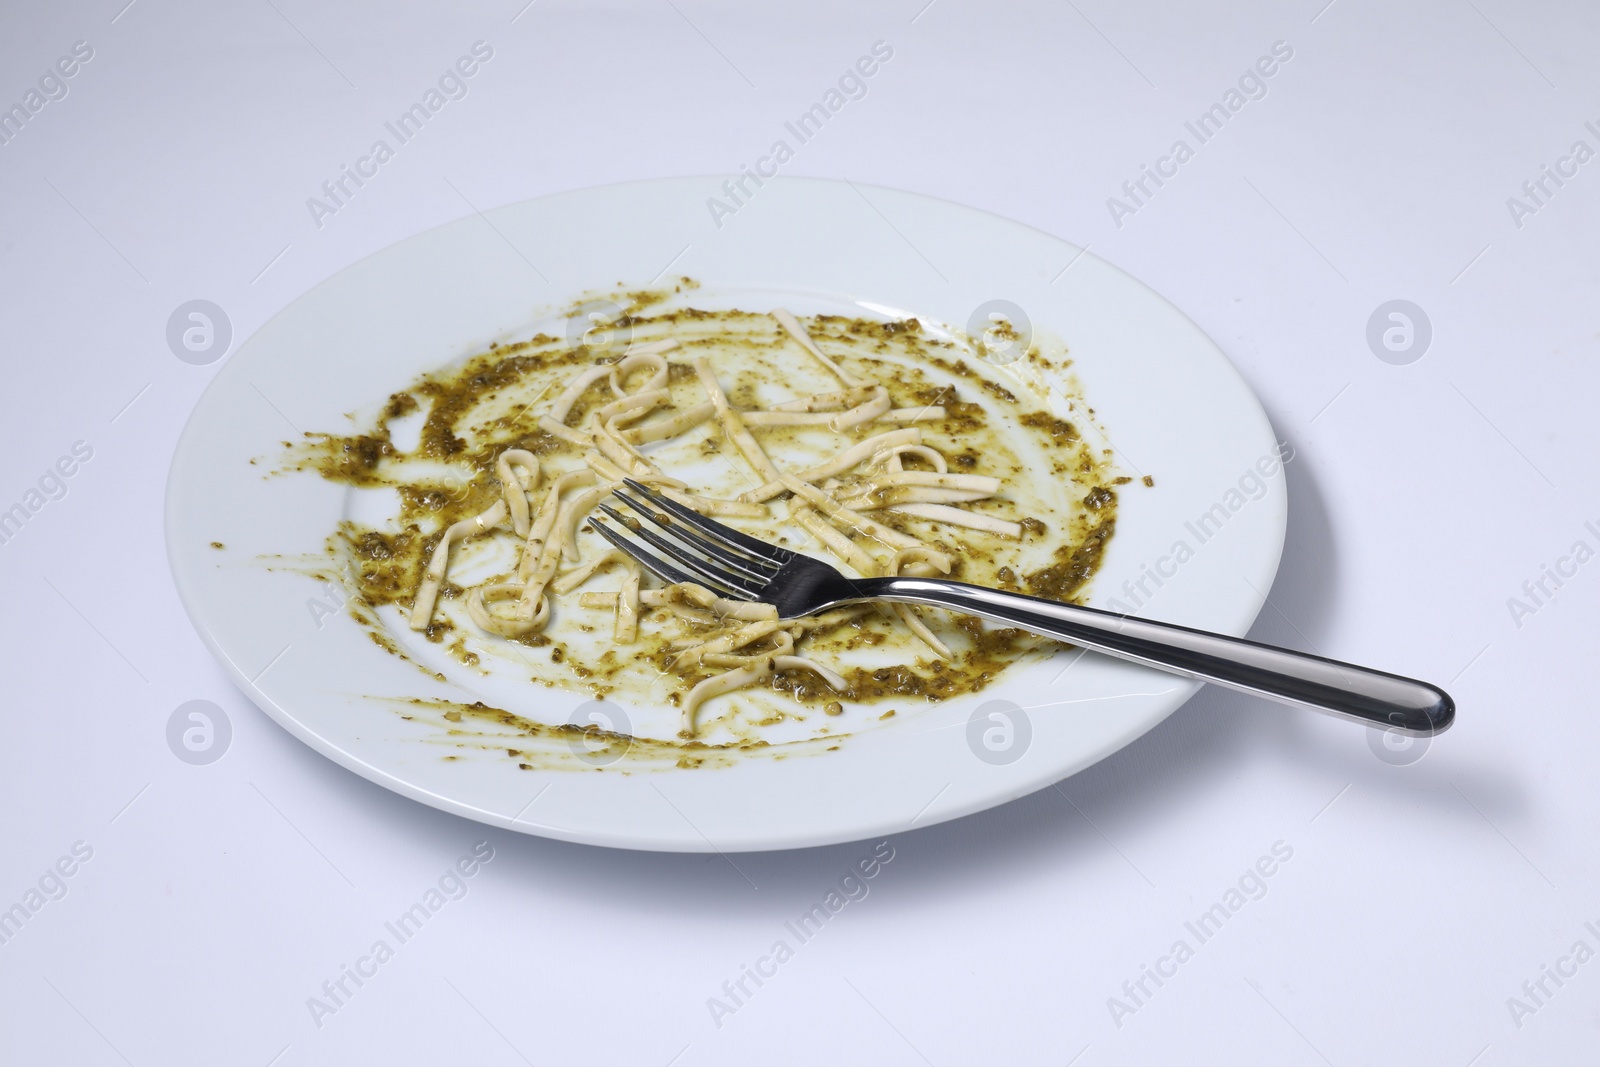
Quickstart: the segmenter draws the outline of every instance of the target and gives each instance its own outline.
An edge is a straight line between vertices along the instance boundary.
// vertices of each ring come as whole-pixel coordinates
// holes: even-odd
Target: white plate
[[[985,693],[913,710],[828,750],[693,769],[630,760],[597,769],[527,771],[505,756],[449,759],[438,725],[403,717],[387,697],[471,700],[479,677],[463,670],[442,685],[382,649],[303,573],[264,566],[263,558],[317,553],[349,503],[347,489],[309,474],[262,478],[291,430],[340,430],[350,413],[493,342],[527,337],[538,316],[588,291],[647,284],[666,273],[698,278],[704,295],[760,293],[795,310],[895,308],[963,328],[980,304],[1005,298],[1068,345],[1086,395],[1127,473],[1155,477],[1153,489],[1130,483],[1120,495],[1118,524],[1089,602],[1238,636],[1247,632],[1277,571],[1286,522],[1286,495],[1273,432],[1257,401],[1217,346],[1176,309],[1128,275],[1060,240],[989,214],[913,194],[822,180],[770,180],[718,227],[707,198],[725,196],[717,179],[687,178],[625,184],[541,198],[450,223],[386,249],[328,279],[270,321],[224,364],[198,404],[178,444],[168,484],[167,541],[177,587],[198,631],[241,688],[280,724],[324,755],[390,789],[447,811],[519,831],[598,845],[676,851],[730,851],[810,846],[888,834],[987,809],[1073,774],[1134,740],[1177,708],[1197,686],[1155,671],[1072,650],[1010,671]],[[567,722],[573,694],[529,687],[519,712],[549,722]],[[1025,716],[970,723],[978,707],[998,699],[1014,702]]]

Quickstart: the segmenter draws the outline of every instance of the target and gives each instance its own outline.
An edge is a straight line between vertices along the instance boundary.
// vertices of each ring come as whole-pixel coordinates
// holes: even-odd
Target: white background
[[[297,0],[74,2],[0,13],[0,103],[10,104],[79,39],[95,56],[0,154],[1,510],[81,439],[94,457],[0,552],[6,680],[0,767],[0,908],[12,905],[78,840],[94,855],[0,952],[0,1062],[76,1064],[549,1063],[1073,1063],[1490,1064],[1584,1062],[1600,1042],[1600,961],[1532,1001],[1521,987],[1600,925],[1593,650],[1600,564],[1592,561],[1520,621],[1507,602],[1597,524],[1595,238],[1600,162],[1590,163],[1518,227],[1506,201],[1600,122],[1592,6],[1483,0],[1017,4],[746,5],[703,0],[330,6]],[[1379,758],[1363,728],[1207,690],[1144,739],[1077,777],[992,812],[893,838],[894,861],[735,1014],[716,1026],[706,1006],[872,845],[736,857],[626,854],[493,832],[392,795],[320,758],[262,716],[209,659],[168,579],[160,518],[166,468],[181,425],[214,369],[179,362],[163,334],[178,303],[209,298],[232,318],[235,346],[297,295],[352,261],[444,220],[544,193],[640,177],[733,172],[757,158],[878,39],[895,56],[785,170],[923,191],[1009,216],[1089,247],[1169,297],[1223,345],[1296,451],[1284,566],[1253,636],[1433,679],[1457,695],[1459,724],[1428,747]],[[305,204],[478,39],[495,50],[469,89],[320,229]],[[495,859],[336,1014],[316,1025],[306,1003],[475,842],[488,839]],[[1119,228],[1106,203],[1280,39],[1295,52],[1251,104]],[[1294,858],[1132,1016],[1107,1006],[1207,908],[1279,840]],[[219,763],[190,767],[167,749],[166,719],[191,698],[223,706],[234,738]],[[1420,362],[1390,366],[1367,347],[1367,317],[1395,297],[1423,307],[1434,337]]]

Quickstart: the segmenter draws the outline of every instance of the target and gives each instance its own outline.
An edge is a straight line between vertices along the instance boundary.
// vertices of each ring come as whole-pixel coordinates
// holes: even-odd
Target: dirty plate
[[[874,317],[906,313],[964,330],[996,308],[1062,340],[1120,469],[1135,479],[1119,501],[1117,527],[1087,602],[1238,636],[1248,631],[1276,574],[1286,523],[1286,495],[1276,439],[1259,403],[1215,344],[1170,304],[1122,272],[1065,242],[983,212],[904,192],[818,180],[769,180],[731,214],[708,201],[726,196],[716,179],[672,179],[604,187],[528,201],[444,225],[382,251],[328,279],[267,323],[223,364],[186,425],[168,478],[167,545],[178,590],[199,632],[242,690],[270,716],[317,751],[389,789],[449,812],[518,831],[597,845],[675,851],[734,851],[812,846],[894,833],[990,808],[1072,774],[1128,744],[1184,703],[1197,683],[1073,649],[1015,667],[980,694],[909,708],[866,731],[683,768],[671,749],[642,741],[624,754],[551,733],[543,757],[519,760],[500,749],[537,746],[511,730],[467,746],[430,709],[477,700],[550,725],[588,721],[580,694],[528,686],[517,689],[441,658],[428,672],[382,648],[342,606],[343,590],[308,578],[304,561],[321,556],[329,533],[358,506],[354,491],[309,474],[266,476],[300,430],[336,430],[381,398],[492,343],[525,339],[584,294],[692,275],[704,304]]]

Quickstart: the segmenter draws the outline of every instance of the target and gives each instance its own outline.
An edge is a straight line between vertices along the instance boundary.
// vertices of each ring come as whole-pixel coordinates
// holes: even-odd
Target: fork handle
[[[977,615],[1107,654],[1290,704],[1301,705],[1410,736],[1430,736],[1448,728],[1456,714],[1453,699],[1440,688],[1417,680],[1215,633],[938,578],[888,577],[853,581],[862,598],[926,605]]]

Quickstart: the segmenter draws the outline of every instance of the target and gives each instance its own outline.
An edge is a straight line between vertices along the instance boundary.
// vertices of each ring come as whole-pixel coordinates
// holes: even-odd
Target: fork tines
[[[708,518],[686,506],[658,494],[639,482],[628,478],[624,483],[632,494],[614,489],[614,496],[663,533],[648,528],[637,519],[630,519],[605,503],[597,506],[605,515],[674,562],[655,554],[596,517],[587,521],[600,535],[669,584],[687,582],[702,585],[729,599],[750,600],[759,596],[780,568],[794,554]]]

